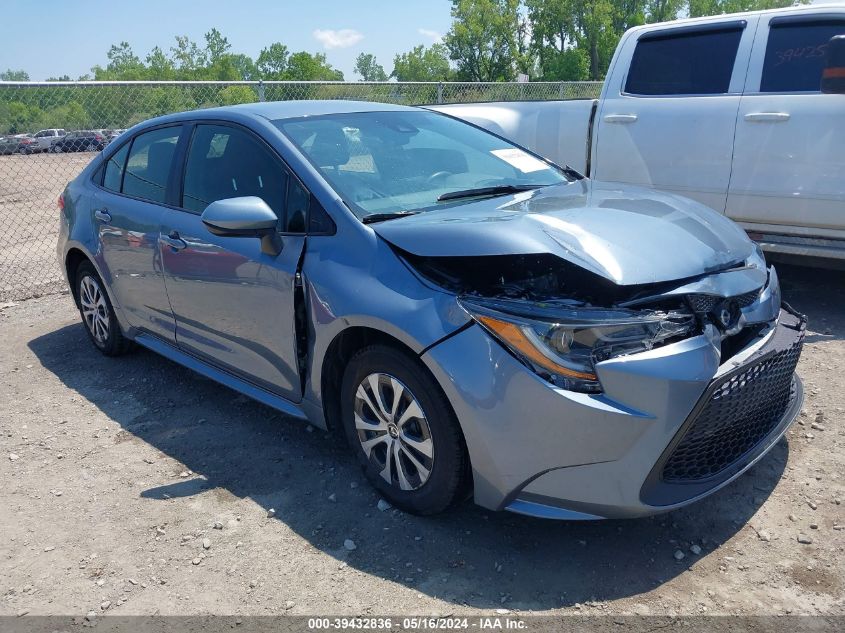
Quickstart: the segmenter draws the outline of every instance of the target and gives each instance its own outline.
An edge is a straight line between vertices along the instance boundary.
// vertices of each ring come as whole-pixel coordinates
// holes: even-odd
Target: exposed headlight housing
[[[459,301],[461,306],[483,327],[537,373],[557,386],[574,391],[593,393],[602,391],[595,369],[597,363],[613,358],[647,351],[657,346],[691,336],[697,327],[695,317],[690,313],[683,311],[604,309],[579,306],[565,303],[542,303],[512,300],[493,300],[461,297]]]

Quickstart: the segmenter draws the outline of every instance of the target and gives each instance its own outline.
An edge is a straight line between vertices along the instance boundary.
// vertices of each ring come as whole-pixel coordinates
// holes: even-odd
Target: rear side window
[[[198,125],[194,134],[188,155],[183,188],[182,207],[195,212],[201,212],[212,202],[223,199],[247,196],[256,196],[262,198],[280,219],[280,230],[286,230],[285,201],[288,177],[284,166],[267,147],[250,133],[233,127],[214,125]],[[295,220],[304,230],[304,210],[302,217]]]
[[[110,157],[105,166],[103,185],[104,188],[114,192],[120,192],[123,179],[124,170],[129,148],[128,144],[126,144]]]
[[[728,92],[741,36],[743,31],[741,27],[733,29],[647,35],[640,38],[634,52],[625,87],[625,93],[639,95],[700,95],[723,94]]]
[[[833,36],[845,34],[845,21],[818,21],[771,24],[763,67],[760,92],[773,92],[820,91],[820,85],[828,42]]]
[[[179,135],[180,127],[172,127],[154,130],[140,135],[133,140],[126,165],[122,190],[124,194],[158,203],[165,202],[166,188]]]

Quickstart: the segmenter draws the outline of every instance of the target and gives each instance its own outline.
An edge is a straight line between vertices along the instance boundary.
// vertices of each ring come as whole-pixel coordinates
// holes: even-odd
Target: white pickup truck
[[[845,79],[844,38],[830,39],[845,33],[845,5],[811,6],[677,21],[632,28],[621,38],[598,101],[518,102],[450,105],[436,108],[496,132],[560,164],[567,164],[597,180],[647,186],[680,194],[699,201],[737,221],[766,251],[845,260]],[[825,75],[825,92],[819,88]]]

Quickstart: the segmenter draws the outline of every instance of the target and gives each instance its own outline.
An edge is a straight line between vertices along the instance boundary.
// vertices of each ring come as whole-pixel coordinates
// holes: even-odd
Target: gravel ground
[[[557,523],[485,511],[468,503],[442,516],[420,519],[380,505],[341,443],[143,350],[121,359],[103,359],[89,343],[67,294],[39,298],[0,308],[0,482],[0,614],[252,614],[474,614],[506,609],[512,612],[631,614],[845,614],[845,536],[842,500],[845,496],[845,281],[841,273],[781,267],[786,298],[811,318],[801,366],[807,397],[800,421],[771,453],[740,480],[692,508],[649,519],[587,523]]]

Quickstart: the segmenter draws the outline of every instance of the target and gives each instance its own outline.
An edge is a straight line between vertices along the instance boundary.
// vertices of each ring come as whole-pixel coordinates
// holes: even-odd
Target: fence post
[[[258,85],[258,96],[259,102],[264,102],[265,100],[265,89],[264,85],[263,80],[259,80]]]
[[[443,104],[443,82],[438,82],[437,87],[437,104]]]

